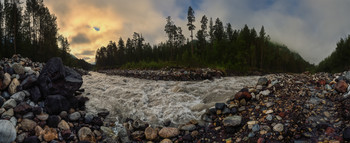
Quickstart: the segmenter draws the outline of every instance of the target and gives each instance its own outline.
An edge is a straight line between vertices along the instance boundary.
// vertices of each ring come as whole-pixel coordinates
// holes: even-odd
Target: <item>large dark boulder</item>
[[[36,86],[34,87],[30,89],[29,88],[30,96],[32,101],[37,102],[41,99],[42,95],[41,96],[40,90],[38,86]]]
[[[72,96],[76,90],[78,90],[81,86],[83,82],[81,75],[72,69],[64,66],[62,62],[61,58],[55,57],[56,58],[51,58],[46,64],[40,74],[39,79],[38,77],[39,87],[41,92],[44,97],[51,95],[59,94],[68,97]]]
[[[49,113],[50,115],[54,114],[56,115],[63,111],[68,111],[70,108],[70,104],[68,100],[64,96],[60,95],[48,95],[45,101],[45,108],[48,114]]]

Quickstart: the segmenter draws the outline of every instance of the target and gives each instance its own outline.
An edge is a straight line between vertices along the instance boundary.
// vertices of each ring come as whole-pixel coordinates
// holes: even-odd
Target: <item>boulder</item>
[[[1,115],[1,118],[4,119],[10,119],[14,114],[13,108],[12,108],[8,110]]]
[[[266,86],[268,83],[268,79],[265,77],[261,77],[263,78],[259,78],[257,84],[258,85]]]
[[[79,74],[75,71],[74,70],[64,66],[61,59],[56,57],[55,58],[51,58],[46,64],[42,70],[38,80],[40,86],[39,87],[42,94],[45,97],[49,95],[58,94],[68,97],[73,95],[74,92],[80,88],[83,82],[82,79],[81,75]]]
[[[54,114],[56,115],[62,112],[63,111],[68,111],[70,108],[69,102],[68,101],[64,96],[60,95],[51,95],[47,97],[45,101],[45,107],[48,113],[50,114]]]
[[[164,138],[171,138],[179,135],[180,132],[178,128],[168,127],[164,127],[166,128],[162,128],[159,132],[159,136],[163,137]]]
[[[347,92],[348,85],[344,80],[340,80],[336,83],[335,88],[338,92],[343,93]]]
[[[36,102],[40,101],[39,100],[42,96],[40,92],[40,90],[38,86],[35,86],[29,89],[29,91],[31,96],[30,96],[32,101]]]
[[[16,130],[14,126],[10,121],[6,120],[0,120],[0,143],[10,143],[14,141],[15,141],[17,133],[16,134]]]
[[[241,91],[237,93],[236,93],[234,97],[235,100],[239,100],[244,99],[247,101],[251,100],[252,96],[249,92],[245,91]]]

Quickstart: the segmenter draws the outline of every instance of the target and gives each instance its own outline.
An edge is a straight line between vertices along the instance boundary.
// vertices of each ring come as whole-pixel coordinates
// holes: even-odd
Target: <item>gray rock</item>
[[[183,126],[179,129],[181,130],[188,131],[192,131],[196,129],[196,126],[192,124],[190,124],[188,125]]]
[[[0,109],[0,114],[4,113],[6,110],[7,109],[1,108]]]
[[[15,101],[19,103],[23,101],[24,101],[25,97],[26,97],[26,93],[22,91],[21,91],[19,92],[18,92],[12,95],[10,98],[15,100]]]
[[[277,124],[273,127],[274,132],[275,131],[278,132],[282,132],[284,128],[283,124],[279,123]]]
[[[17,119],[15,117],[11,117],[10,121],[15,127],[17,124]]]
[[[86,113],[84,117],[85,121],[85,123],[91,123],[92,119],[95,117],[94,114],[89,112],[90,113]]]
[[[13,108],[12,108],[8,110],[1,115],[1,118],[4,119],[10,119],[14,114]]]
[[[16,107],[17,104],[15,100],[14,99],[10,99],[8,100],[3,104],[2,108],[8,109]]]
[[[16,130],[15,128],[11,122],[7,120],[0,120],[0,142],[3,143],[10,143],[14,141],[15,141],[17,133],[16,134]]]
[[[255,132],[260,130],[260,128],[259,124],[255,124],[254,126],[253,124],[252,131]]]
[[[72,121],[76,121],[80,119],[78,118],[81,118],[81,114],[79,112],[75,112],[69,115],[69,119]]]
[[[28,134],[24,132],[25,133],[21,133],[21,134],[17,136],[16,141],[16,142],[20,142],[20,143],[24,141],[24,140],[28,135]]]
[[[268,114],[266,118],[269,122],[270,121],[274,118],[273,117],[270,113],[269,116]]]
[[[257,85],[261,85],[266,86],[268,83],[268,79],[265,77],[261,77],[263,78],[259,78],[258,81]]]
[[[234,126],[232,127],[240,125],[242,120],[242,117],[237,115],[233,115],[235,116],[229,116],[225,118],[224,118],[223,122],[224,126]]]
[[[13,65],[12,66],[12,67],[17,74],[24,74],[25,72],[25,71],[24,67],[20,64],[15,64]]]

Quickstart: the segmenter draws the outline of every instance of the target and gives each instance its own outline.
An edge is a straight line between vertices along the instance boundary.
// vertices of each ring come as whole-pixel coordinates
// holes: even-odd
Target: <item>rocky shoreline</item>
[[[217,70],[207,68],[203,69],[186,69],[166,68],[168,69],[154,70],[124,70],[120,69],[106,70],[100,70],[97,72],[103,73],[109,75],[117,75],[121,76],[138,78],[142,79],[155,80],[176,81],[192,81],[207,80],[205,79],[211,80],[214,78],[219,78],[225,76],[224,72]]]
[[[146,123],[139,120],[128,120],[122,125],[127,129],[128,137],[133,142],[159,142],[163,143],[180,142],[256,142],[260,143],[267,142],[292,142],[296,143],[323,142],[337,143],[350,141],[350,112],[349,108],[350,98],[350,86],[348,86],[350,79],[350,72],[345,72],[336,74],[321,73],[313,74],[306,73],[300,74],[278,74],[268,75],[258,80],[258,84],[254,87],[250,87],[244,88],[236,94],[226,103],[216,103],[215,106],[207,110],[200,120],[191,120],[179,126],[171,127],[171,121],[164,122],[164,126],[156,127],[151,127]]]
[[[82,76],[72,69],[63,65],[60,58],[52,58],[46,64],[42,63],[34,62],[27,58],[23,58],[19,55],[15,55],[9,59],[5,58],[0,61],[0,143],[22,142],[27,143],[33,143],[48,142],[52,143],[65,142],[78,142],[82,143],[89,142],[109,142],[104,140],[112,137],[105,137],[108,135],[114,136],[113,130],[105,125],[109,125],[102,120],[109,114],[109,111],[101,110],[96,114],[90,113],[85,111],[85,102],[89,99],[80,95],[85,90],[80,88],[83,82]]]

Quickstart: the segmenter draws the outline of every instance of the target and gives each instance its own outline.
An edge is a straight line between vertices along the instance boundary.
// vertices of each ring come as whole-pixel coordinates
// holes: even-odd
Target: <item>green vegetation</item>
[[[5,0],[0,2],[0,57],[9,57],[15,54],[20,54],[25,57],[29,57],[34,61],[46,62],[49,58],[58,56],[61,57],[65,65],[78,67],[86,69],[91,69],[93,66],[81,59],[77,59],[69,54],[69,45],[68,40],[57,32],[58,30],[56,16],[50,13],[48,8],[44,5],[43,0],[26,0],[25,6],[20,0]]]
[[[97,50],[96,55],[96,64],[97,68],[143,68],[157,69],[167,67],[186,67],[190,68],[195,67],[209,67],[223,69],[227,72],[234,73],[243,73],[251,71],[274,72],[303,72],[313,66],[307,62],[298,54],[289,50],[286,46],[271,42],[269,36],[266,35],[263,25],[258,35],[254,28],[250,29],[246,24],[242,29],[236,30],[232,29],[230,22],[224,27],[222,22],[218,17],[213,24],[213,20],[210,18],[208,32],[208,18],[204,15],[201,20],[201,27],[196,34],[197,40],[192,40],[194,27],[193,23],[195,19],[193,10],[190,6],[188,13],[188,28],[191,32],[191,41],[185,39],[181,28],[175,25],[170,16],[166,18],[166,22],[164,30],[166,32],[168,39],[165,43],[161,43],[152,47],[149,43],[145,43],[145,41],[141,34],[135,32],[132,39],[128,38],[125,45],[124,40],[120,38],[118,44],[112,41],[108,45]]]
[[[350,35],[344,39],[342,37],[340,40],[337,44],[336,50],[329,56],[319,63],[317,70],[319,72],[332,72],[332,73],[345,71],[350,69]]]

